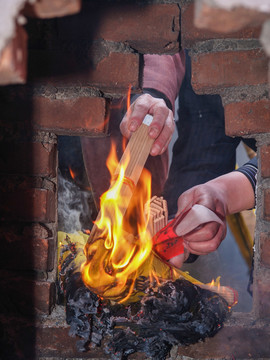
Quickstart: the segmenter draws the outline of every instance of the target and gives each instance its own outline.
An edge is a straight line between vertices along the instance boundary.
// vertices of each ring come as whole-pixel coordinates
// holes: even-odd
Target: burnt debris
[[[85,287],[81,279],[80,273],[73,273],[69,279],[66,290],[67,308],[67,322],[70,326],[70,336],[80,336],[77,346],[79,351],[86,351],[95,346],[100,346],[103,340],[105,352],[109,354],[112,359],[125,359],[131,354],[137,352],[143,352],[149,357],[156,360],[165,359],[173,345],[189,345],[213,336],[217,333],[230,313],[228,305],[222,297],[208,290],[202,289],[186,280],[167,281],[155,288],[149,287],[140,302],[132,303],[127,306],[119,304],[112,304],[108,301],[104,301]]]

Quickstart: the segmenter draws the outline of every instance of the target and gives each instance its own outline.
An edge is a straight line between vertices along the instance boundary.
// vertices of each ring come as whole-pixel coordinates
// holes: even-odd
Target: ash
[[[130,354],[137,352],[143,352],[152,359],[158,360],[165,359],[173,345],[189,345],[215,335],[229,315],[229,308],[225,300],[215,293],[200,288],[186,280],[167,281],[157,288],[148,288],[144,297],[138,302],[126,306],[119,304],[113,305],[109,302],[105,302],[85,287],[78,272],[70,278],[67,290],[67,321],[70,326],[70,336],[80,336],[77,346],[79,351],[86,351],[95,346],[100,346],[103,341],[105,353],[110,354],[112,360],[121,359],[127,359]]]

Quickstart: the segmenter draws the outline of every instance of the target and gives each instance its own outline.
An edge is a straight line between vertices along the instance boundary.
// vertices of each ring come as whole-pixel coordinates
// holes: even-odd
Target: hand
[[[255,201],[255,194],[251,183],[247,177],[241,172],[234,171],[218,177],[202,185],[195,186],[181,195],[178,200],[178,211],[176,215],[180,217],[194,205],[197,204],[204,205],[215,213],[221,219],[222,224],[215,222],[210,222],[198,227],[191,232],[183,236],[184,242],[185,252],[188,252],[199,255],[204,255],[216,250],[226,235],[226,215],[236,213],[254,207]],[[173,258],[169,261],[176,266],[180,268],[184,260],[182,255]]]
[[[188,234],[184,235],[184,247],[188,252],[199,255],[204,255],[214,251],[218,248],[221,242],[226,237],[226,214],[228,213],[227,204],[226,193],[222,191],[222,189],[213,182],[210,182],[205,184],[196,186],[187,191],[180,196],[178,200],[178,212],[176,216],[179,216],[190,209],[193,205],[198,204],[203,205],[217,214],[222,221],[222,225],[216,222],[209,222],[198,227]]]
[[[120,125],[120,129],[124,137],[129,138],[134,131],[136,131],[143,121],[145,116],[149,114],[153,116],[153,120],[149,128],[149,136],[155,140],[151,149],[150,154],[154,156],[163,154],[167,148],[171,140],[174,131],[175,125],[172,111],[167,107],[165,102],[163,99],[155,98],[148,94],[143,94],[136,99],[125,115]]]

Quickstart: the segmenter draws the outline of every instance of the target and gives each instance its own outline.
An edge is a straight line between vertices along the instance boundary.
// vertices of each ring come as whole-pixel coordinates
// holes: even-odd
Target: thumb
[[[188,190],[179,196],[178,201],[178,208],[176,216],[186,212],[191,209],[194,203],[194,192],[191,188],[190,190]]]

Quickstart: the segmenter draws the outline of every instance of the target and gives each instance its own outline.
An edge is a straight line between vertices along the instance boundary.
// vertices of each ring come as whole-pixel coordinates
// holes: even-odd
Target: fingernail
[[[149,132],[149,136],[155,138],[156,138],[159,133],[158,129],[156,127],[152,127]]]
[[[131,131],[135,131],[137,128],[137,122],[136,121],[132,121],[130,124],[129,129]]]
[[[160,149],[161,148],[157,145],[154,145],[152,149],[151,150],[151,155],[155,156],[156,155],[159,153]]]

